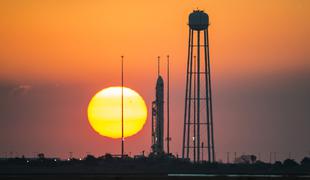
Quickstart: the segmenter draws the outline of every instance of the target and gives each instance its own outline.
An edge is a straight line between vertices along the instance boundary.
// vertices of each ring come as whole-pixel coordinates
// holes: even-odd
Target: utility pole
[[[227,153],[227,164],[231,163],[230,162],[230,156],[229,158],[230,153],[228,151]]]
[[[170,80],[169,73],[170,75],[169,68],[169,55],[167,55],[167,153],[169,156],[170,152],[170,145],[169,147],[170,139],[170,115],[169,111],[170,111],[169,107],[170,101],[169,103],[170,96],[169,98],[170,91],[169,86],[170,82],[169,78]]]
[[[121,157],[124,158],[124,108],[123,110],[124,106],[124,102],[123,91],[124,82],[123,73],[124,75],[123,70],[123,57],[125,56],[121,56],[121,86],[122,84],[121,93],[121,107],[122,105],[121,109],[122,113],[121,111],[121,127],[122,125],[121,130],[122,132],[121,133],[122,137],[121,142]]]

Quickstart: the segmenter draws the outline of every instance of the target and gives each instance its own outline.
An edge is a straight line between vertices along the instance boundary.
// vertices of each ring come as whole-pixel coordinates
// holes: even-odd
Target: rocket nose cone
[[[163,78],[160,76],[158,76],[157,80],[157,84],[161,83],[162,85],[163,81]]]

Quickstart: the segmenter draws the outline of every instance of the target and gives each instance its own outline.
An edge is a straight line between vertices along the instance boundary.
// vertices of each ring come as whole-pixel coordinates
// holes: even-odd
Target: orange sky
[[[250,150],[257,144],[264,151],[293,147],[284,140],[277,144],[279,134],[287,132],[287,128],[292,127],[291,121],[287,120],[284,126],[270,140],[270,145],[264,149],[259,135],[254,135],[257,140],[253,146],[251,137],[252,132],[248,130],[238,134],[234,132],[249,128],[258,129],[254,121],[250,123],[249,119],[257,117],[268,110],[267,106],[248,103],[254,101],[260,103],[261,98],[254,99],[250,92],[257,90],[257,98],[266,94],[265,90],[275,92],[282,99],[306,92],[305,83],[296,84],[299,76],[307,80],[310,69],[310,0],[158,0],[154,1],[138,0],[91,0],[87,1],[59,0],[19,0],[0,0],[0,84],[10,82],[20,84],[23,91],[28,87],[27,92],[33,93],[23,100],[10,100],[13,109],[3,110],[3,114],[7,113],[8,121],[14,119],[14,114],[30,120],[17,125],[1,122],[0,126],[9,128],[0,129],[2,137],[10,137],[16,140],[15,144],[0,138],[0,144],[7,144],[5,151],[17,151],[28,144],[24,151],[30,153],[34,151],[31,147],[44,150],[65,153],[74,149],[82,154],[86,151],[98,153],[113,151],[112,140],[105,139],[103,145],[100,137],[91,130],[87,123],[86,116],[87,103],[98,90],[111,86],[120,85],[120,56],[125,55],[125,85],[139,92],[146,101],[148,108],[155,95],[155,88],[157,55],[164,57],[169,53],[171,58],[171,112],[173,128],[172,133],[173,142],[172,152],[179,152],[181,147],[182,119],[185,77],[188,30],[187,21],[189,13],[196,8],[204,9],[209,15],[211,24],[209,28],[213,87],[214,91],[215,131],[216,145],[221,152]],[[137,148],[128,146],[129,150],[136,153],[149,148],[150,139],[150,116],[140,135],[133,138],[131,144],[137,144]],[[291,105],[299,109],[287,115],[269,113],[266,120],[289,117],[301,117],[307,120],[310,116],[307,109],[297,103]],[[46,130],[38,128],[40,120],[46,118],[60,120],[47,126],[51,132],[38,139]],[[28,136],[16,135],[9,136],[12,128],[17,128],[20,132],[29,133]],[[292,82],[296,88],[300,86],[301,91],[284,91],[294,86],[283,82]],[[49,147],[43,139],[61,139],[62,141],[51,143]],[[263,128],[264,134],[269,135],[273,133],[274,129]],[[299,136],[287,137],[292,142],[298,142]],[[270,99],[270,109],[276,112],[274,101]],[[294,145],[299,150],[310,149],[304,145]],[[35,107],[43,111],[37,114],[30,114],[31,110],[38,111]],[[163,61],[161,71],[165,73],[165,61]],[[284,88],[283,92],[278,92],[277,86]],[[0,107],[12,107],[5,104],[0,103]],[[33,97],[37,104],[30,105]],[[310,127],[303,121],[302,127]],[[278,81],[277,77],[284,77],[281,82]],[[59,133],[53,135],[55,128]],[[307,131],[298,130],[307,135]],[[29,131],[24,130],[29,124]],[[38,140],[36,145],[32,139]],[[272,128],[275,122],[270,122]],[[298,72],[305,72],[302,76]],[[239,127],[232,127],[235,123]],[[280,113],[284,110],[278,108]],[[291,104],[285,102],[279,104]],[[76,142],[76,138],[82,141]],[[63,145],[63,149],[57,147]]]
[[[203,9],[209,13],[211,19],[210,34],[213,69],[221,76],[241,74],[255,74],[263,72],[269,72],[302,66],[309,66],[310,28],[309,20],[310,16],[310,2],[306,0],[263,0],[251,1],[243,0],[231,1],[227,0],[217,1],[178,1],[174,0],[148,1],[57,1],[4,1],[0,2],[0,18],[1,59],[0,74],[2,78],[25,81],[37,79],[45,79],[57,81],[101,81],[98,77],[107,76],[118,77],[116,69],[119,64],[119,55],[125,55],[127,62],[127,72],[130,76],[135,77],[142,73],[141,68],[147,72],[154,72],[155,57],[159,55],[165,56],[168,52],[172,57],[174,72],[176,76],[181,75],[185,67],[187,28],[187,14],[197,7]]]

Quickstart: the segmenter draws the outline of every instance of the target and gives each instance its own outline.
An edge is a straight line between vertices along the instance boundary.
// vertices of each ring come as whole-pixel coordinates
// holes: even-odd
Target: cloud
[[[33,87],[30,85],[24,84],[20,84],[22,85],[18,85],[18,86],[13,88],[10,92],[11,95],[25,95],[29,93],[29,92]]]
[[[25,95],[29,93],[33,88],[33,86],[29,84],[19,84],[14,82],[0,81],[0,97],[5,98],[5,97],[8,98],[14,96]]]

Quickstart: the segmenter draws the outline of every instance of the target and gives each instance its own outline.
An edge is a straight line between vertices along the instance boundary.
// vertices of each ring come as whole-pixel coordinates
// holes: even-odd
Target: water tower
[[[185,103],[183,137],[182,156],[184,158],[190,159],[198,163],[202,161],[205,156],[208,162],[215,162],[214,143],[213,123],[212,104],[211,81],[210,63],[209,42],[208,34],[209,16],[204,11],[198,10],[194,10],[189,16],[189,32],[188,47],[187,70],[186,80]]]

